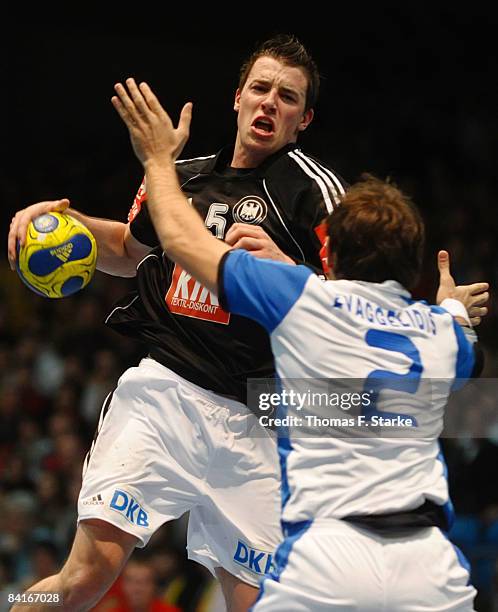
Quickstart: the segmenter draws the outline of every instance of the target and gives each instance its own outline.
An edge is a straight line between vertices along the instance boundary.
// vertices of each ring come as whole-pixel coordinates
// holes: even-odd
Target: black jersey
[[[204,388],[245,401],[247,377],[271,377],[274,372],[273,359],[267,334],[259,324],[223,310],[216,297],[163,253],[148,213],[146,203],[146,187],[142,184],[129,216],[132,235],[140,242],[154,248],[137,266],[137,291],[120,301],[106,319],[108,325],[120,332],[145,342],[152,357],[181,376]],[[228,167],[234,150],[227,148],[212,156],[177,162],[177,172],[184,193],[205,221],[206,226],[218,239],[223,239],[233,222],[259,224],[283,251],[297,262],[309,265],[320,271],[322,267],[320,252],[322,245],[317,228],[337,203],[339,195],[344,192],[343,180],[322,164],[301,152],[295,145],[288,145],[268,158],[258,168],[237,170]]]

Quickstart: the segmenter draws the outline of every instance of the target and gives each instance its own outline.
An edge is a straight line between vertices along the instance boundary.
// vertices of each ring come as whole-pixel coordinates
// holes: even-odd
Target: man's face
[[[264,56],[257,59],[250,72],[243,89],[236,92],[234,108],[238,113],[238,132],[235,152],[250,164],[252,160],[257,166],[264,159],[284,146],[297,140],[298,134],[306,128],[313,118],[313,110],[304,111],[308,81],[303,69],[296,67],[290,67],[271,57]]]
[[[126,567],[122,575],[122,588],[128,603],[131,608],[139,608],[147,609],[150,605],[154,598],[155,592],[154,574],[152,568],[142,565],[130,561]]]

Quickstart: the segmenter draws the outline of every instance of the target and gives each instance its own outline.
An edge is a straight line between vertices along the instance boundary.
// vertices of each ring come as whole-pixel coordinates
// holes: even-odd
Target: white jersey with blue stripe
[[[453,382],[470,376],[474,363],[473,347],[451,315],[443,309],[412,300],[410,294],[397,282],[372,283],[342,280],[323,282],[305,266],[294,266],[256,258],[244,251],[233,251],[223,259],[220,277],[220,297],[230,311],[255,319],[269,331],[278,374],[284,387],[286,379],[361,379],[367,381],[374,375],[408,382],[401,406],[397,395],[396,412],[413,418],[421,427],[423,437],[377,437],[373,435],[352,437],[324,436],[303,437],[292,427],[278,439],[282,471],[283,520],[290,523],[325,517],[343,518],[358,515],[382,515],[413,510],[429,501],[448,509],[450,504],[444,461],[440,453],[438,438],[443,426],[444,407]],[[422,379],[440,379],[445,382],[429,397],[419,390]],[[379,403],[377,414],[386,414]]]

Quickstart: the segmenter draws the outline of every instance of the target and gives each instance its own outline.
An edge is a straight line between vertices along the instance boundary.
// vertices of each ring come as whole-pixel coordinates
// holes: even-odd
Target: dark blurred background
[[[314,54],[324,79],[314,121],[302,139],[303,149],[320,157],[351,183],[364,171],[391,178],[412,196],[426,220],[428,237],[424,275],[415,295],[434,300],[437,279],[435,257],[439,247],[451,251],[453,274],[459,283],[488,280],[493,288],[489,314],[478,330],[487,358],[485,377],[498,377],[498,317],[495,288],[498,284],[497,202],[498,115],[496,21],[480,6],[461,9],[403,3],[395,7],[328,9],[326,19],[314,5],[299,11],[314,11],[310,17],[283,17],[273,24],[263,7],[237,6],[238,19],[214,14],[205,17],[189,7],[181,18],[133,15],[122,28],[93,14],[70,20],[45,15],[6,19],[0,45],[2,163],[0,167],[1,227],[4,243],[13,212],[33,202],[69,196],[74,207],[95,216],[124,220],[143,176],[124,127],[110,103],[114,83],[129,76],[148,81],[174,119],[187,99],[195,102],[191,138],[182,157],[210,154],[234,138],[236,129],[233,101],[240,63],[258,42],[277,32],[294,32]],[[24,585],[52,572],[65,557],[73,534],[82,459],[91,439],[102,401],[124,369],[141,358],[142,348],[104,329],[102,321],[115,299],[128,290],[133,282],[97,274],[88,289],[66,300],[50,301],[31,294],[9,270],[5,259],[0,267],[0,588],[9,585]],[[453,536],[473,562],[473,581],[479,588],[478,610],[493,610],[496,593],[496,552],[498,548],[498,490],[495,473],[498,462],[498,427],[482,427],[469,417],[467,436],[445,442],[453,499],[459,516]],[[184,559],[183,522],[161,530],[141,557],[153,568],[162,599],[186,610],[221,609],[208,576]]]

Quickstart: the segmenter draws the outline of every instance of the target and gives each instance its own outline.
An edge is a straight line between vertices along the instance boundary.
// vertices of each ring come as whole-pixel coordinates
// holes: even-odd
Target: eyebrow
[[[282,85],[278,88],[286,94],[290,94],[298,97],[298,99],[301,94],[305,97],[306,96],[305,92],[301,92],[300,90],[294,89],[285,85]],[[262,77],[254,77],[248,84],[255,84],[270,85],[272,84],[272,80],[268,78]]]

